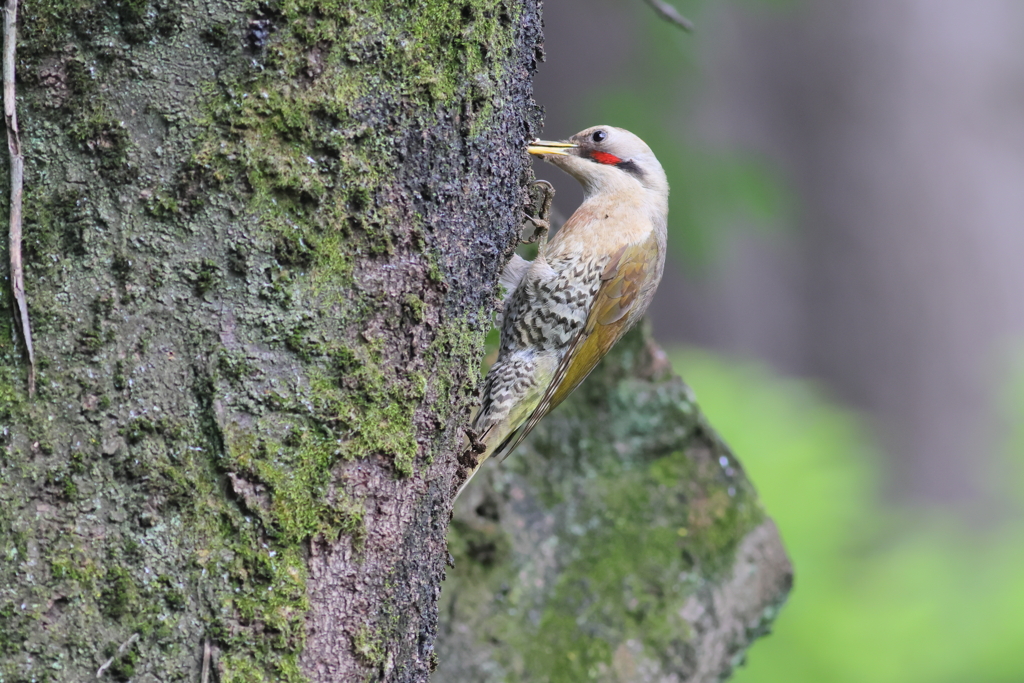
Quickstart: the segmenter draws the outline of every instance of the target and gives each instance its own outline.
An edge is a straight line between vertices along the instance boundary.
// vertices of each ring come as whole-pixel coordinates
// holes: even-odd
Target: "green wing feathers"
[[[639,244],[629,245],[619,250],[608,263],[601,276],[602,283],[592,306],[585,325],[572,341],[546,389],[521,429],[512,430],[502,440],[494,452],[503,458],[513,451],[544,416],[563,401],[590,373],[601,359],[625,333],[640,315],[631,315],[639,304],[644,303],[648,284],[656,275],[653,271],[659,259],[657,242],[653,238]]]

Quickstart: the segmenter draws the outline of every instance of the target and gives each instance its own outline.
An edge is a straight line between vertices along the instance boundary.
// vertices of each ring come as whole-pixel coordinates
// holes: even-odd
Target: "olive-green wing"
[[[587,377],[601,359],[627,331],[634,317],[629,313],[644,300],[645,289],[651,281],[651,271],[659,261],[657,242],[652,238],[645,242],[624,247],[615,254],[606,266],[601,277],[602,283],[584,326],[572,341],[541,401],[521,429],[512,434],[495,452],[503,459],[515,449],[543,417],[559,404]]]

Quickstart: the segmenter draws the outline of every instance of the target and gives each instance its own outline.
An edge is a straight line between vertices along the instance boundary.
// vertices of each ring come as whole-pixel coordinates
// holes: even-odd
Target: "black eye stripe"
[[[638,165],[632,160],[627,160],[616,164],[616,168],[620,169],[634,176],[639,179],[643,178],[644,174]]]

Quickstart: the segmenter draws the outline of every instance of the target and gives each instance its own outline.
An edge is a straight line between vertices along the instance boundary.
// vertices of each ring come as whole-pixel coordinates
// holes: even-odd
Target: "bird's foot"
[[[476,431],[471,428],[467,427],[462,429],[469,440],[469,445],[471,453],[478,454],[484,452],[486,449],[486,444],[480,440],[479,435]]]
[[[555,191],[553,186],[546,180],[537,180],[532,183],[530,189],[531,204],[530,209],[535,209],[539,201],[539,206],[534,215],[527,214],[526,219],[534,225],[534,231],[530,238],[522,241],[523,244],[531,244],[539,241],[539,247],[541,251],[546,244],[551,222],[551,209]]]

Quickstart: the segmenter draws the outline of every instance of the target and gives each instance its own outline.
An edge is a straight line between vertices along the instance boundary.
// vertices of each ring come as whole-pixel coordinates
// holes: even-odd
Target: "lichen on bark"
[[[26,272],[40,359],[39,400],[25,400],[20,358],[7,346],[0,361],[0,525],[5,563],[0,569],[0,674],[5,679],[83,680],[136,633],[140,634],[106,675],[141,680],[194,679],[209,639],[221,680],[424,680],[430,667],[454,452],[470,408],[498,270],[517,239],[529,166],[522,145],[538,127],[529,85],[540,42],[537,4],[510,0],[468,0],[464,3],[283,0],[236,6],[209,0],[193,4],[46,0],[26,7],[19,50],[26,168]]]
[[[753,640],[767,631],[791,588],[791,569],[777,533],[738,461],[707,423],[687,386],[670,372],[663,354],[643,328],[626,336],[579,389],[540,424],[521,449],[499,466],[487,466],[457,505],[448,543],[455,558],[442,594],[438,676],[441,680],[489,682],[524,680],[546,683],[591,680],[619,683],[665,682],[710,683],[726,678]]]

